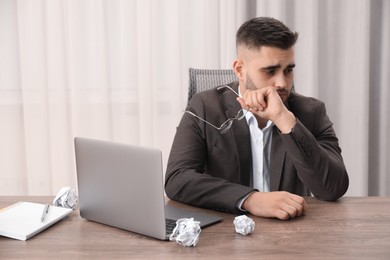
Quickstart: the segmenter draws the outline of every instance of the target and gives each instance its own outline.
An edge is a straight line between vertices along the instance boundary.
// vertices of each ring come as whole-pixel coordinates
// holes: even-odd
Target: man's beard
[[[252,90],[256,90],[257,88],[254,84],[251,78],[250,78],[248,74],[246,76],[246,89]]]

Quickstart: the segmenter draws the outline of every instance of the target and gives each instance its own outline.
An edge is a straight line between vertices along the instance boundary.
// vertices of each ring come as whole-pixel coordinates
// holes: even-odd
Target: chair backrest
[[[226,69],[199,69],[189,68],[189,82],[188,99],[188,103],[194,94],[203,91],[208,90],[221,85],[230,83],[238,80],[236,76],[232,70]]]

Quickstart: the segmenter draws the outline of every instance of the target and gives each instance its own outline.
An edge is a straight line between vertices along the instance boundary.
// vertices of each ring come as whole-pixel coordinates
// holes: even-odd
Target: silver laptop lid
[[[75,148],[78,188],[79,196],[80,216],[86,219],[142,234],[160,239],[166,239],[164,207],[164,198],[162,164],[162,155],[160,150],[90,139],[75,137]]]

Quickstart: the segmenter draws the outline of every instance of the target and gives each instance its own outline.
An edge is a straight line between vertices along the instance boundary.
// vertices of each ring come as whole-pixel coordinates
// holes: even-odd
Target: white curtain
[[[300,34],[296,49],[296,74],[295,85],[298,92],[318,98],[325,102],[340,141],[350,178],[349,195],[390,195],[389,159],[390,109],[387,101],[390,97],[387,85],[390,80],[389,48],[390,44],[390,1],[381,0],[317,0],[307,1],[272,0],[266,1],[218,0],[140,0],[136,1],[116,0],[0,0],[0,195],[55,195],[62,186],[69,186],[77,189],[73,142],[74,136],[80,136],[160,148],[163,152],[164,169],[176,128],[186,104],[188,68],[230,68],[235,55],[235,31],[245,21],[256,16],[272,16],[281,20]]]

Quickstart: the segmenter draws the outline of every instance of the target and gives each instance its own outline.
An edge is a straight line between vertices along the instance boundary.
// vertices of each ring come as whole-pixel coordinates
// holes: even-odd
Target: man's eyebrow
[[[261,68],[261,70],[275,70],[281,68],[281,65],[279,64],[275,65],[271,65],[266,67]],[[295,64],[294,63],[292,64],[287,65],[286,69],[291,69],[295,67]]]
[[[281,65],[272,65],[265,67],[261,68],[261,70],[275,70],[281,67]]]

